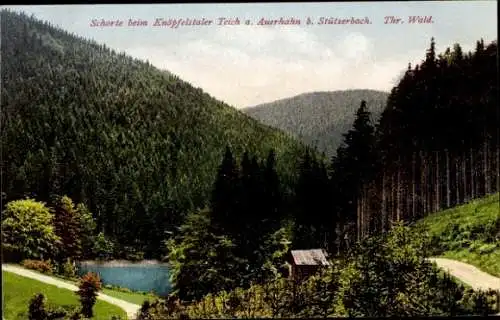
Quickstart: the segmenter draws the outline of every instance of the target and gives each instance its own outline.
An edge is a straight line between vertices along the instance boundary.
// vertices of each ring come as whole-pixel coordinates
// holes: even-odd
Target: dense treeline
[[[474,52],[464,54],[459,44],[441,54],[437,55],[433,38],[424,61],[414,67],[409,66],[403,78],[392,91],[379,121],[374,123],[364,100],[358,109],[351,129],[344,134],[344,140],[331,161],[328,183],[322,183],[327,179],[323,169],[315,170],[317,178],[313,178],[303,168],[298,180],[297,190],[305,190],[310,194],[306,198],[312,201],[308,210],[302,210],[311,224],[322,213],[326,215],[310,235],[310,239],[316,239],[316,246],[324,238],[331,251],[343,252],[354,241],[371,234],[387,231],[395,221],[414,221],[430,213],[454,206],[499,190],[499,147],[497,61],[497,41],[485,45],[483,40],[478,41]],[[326,185],[330,186],[326,198],[318,197]],[[323,211],[318,208],[310,210],[319,202],[323,202]],[[324,165],[320,162],[318,169]]]
[[[188,212],[203,207],[208,203],[217,168],[226,145],[230,145],[239,158],[244,149],[263,159],[272,148],[276,153],[276,167],[281,175],[293,177],[296,159],[302,148],[300,143],[283,133],[265,126],[167,72],[158,70],[149,64],[135,59],[25,15],[1,10],[2,44],[2,87],[1,130],[3,190],[3,203],[28,196],[51,204],[55,195],[66,195],[78,203],[85,203],[96,219],[98,229],[120,246],[116,254],[126,258],[130,247],[144,252],[146,257],[156,257],[161,253],[162,241],[181,223]],[[291,179],[282,179],[285,184]]]
[[[433,212],[461,204],[473,199],[499,191],[499,159],[500,155],[499,130],[497,47],[496,41],[486,46],[483,40],[477,41],[475,52],[463,53],[458,43],[452,50],[446,49],[444,53],[437,55],[433,38],[424,61],[414,67],[409,66],[404,78],[392,91],[378,126],[376,136],[377,166],[358,190],[358,217],[359,235],[364,236],[370,233],[386,230],[394,220],[413,221]]]
[[[259,160],[245,151],[241,162],[237,162],[228,146],[219,168],[210,203],[206,209],[190,214],[175,237],[167,243],[169,253],[167,258],[171,265],[174,294],[182,300],[197,300],[209,293],[215,293],[221,290],[231,290],[237,287],[247,287],[254,283],[263,283],[283,272],[283,258],[287,251],[288,247],[286,242],[290,240],[291,228],[286,224],[287,218],[284,214],[287,200],[275,167],[275,154],[271,151],[265,161]]]
[[[27,259],[37,259],[41,261],[52,260],[56,269],[62,269],[65,262],[86,259],[107,258],[113,255],[113,251],[110,247],[111,243],[105,239],[103,233],[96,229],[96,225],[92,215],[83,203],[75,205],[71,199],[65,196],[54,199],[54,205],[50,206],[32,199],[24,199],[9,202],[2,213],[2,258],[8,261],[14,261],[18,262]]]
[[[275,154],[271,151],[265,160],[260,160],[245,151],[240,162],[236,161],[231,149],[227,147],[217,175],[209,205],[201,211],[191,213],[174,238],[167,242],[167,259],[171,265],[174,295],[183,301],[199,300],[208,293],[214,294],[221,290],[231,290],[237,288],[248,288],[253,284],[262,284],[288,273],[285,258],[290,248],[298,249],[323,248],[330,250],[337,249],[332,242],[339,236],[331,228],[337,224],[338,217],[331,215],[330,182],[323,157],[317,156],[315,150],[307,150],[301,160],[297,181],[293,190],[287,192],[275,166]]]

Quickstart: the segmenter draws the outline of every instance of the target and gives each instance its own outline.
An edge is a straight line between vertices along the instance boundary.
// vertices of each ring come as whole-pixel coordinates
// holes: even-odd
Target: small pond
[[[154,292],[162,296],[168,294],[171,290],[171,285],[169,279],[170,274],[167,264],[149,260],[135,263],[127,261],[110,261],[106,262],[90,261],[85,261],[78,263],[78,273],[80,276],[88,272],[93,272],[99,274],[104,285],[108,284],[128,288],[134,291]]]

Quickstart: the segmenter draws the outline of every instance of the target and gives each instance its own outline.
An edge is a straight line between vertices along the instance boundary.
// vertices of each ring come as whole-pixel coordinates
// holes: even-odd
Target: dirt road
[[[472,265],[461,262],[454,260],[442,258],[429,258],[430,261],[435,262],[441,268],[449,272],[453,276],[459,279],[465,283],[469,285],[476,290],[486,290],[491,289],[496,290],[500,290],[500,278],[491,275],[480,270]]]
[[[77,291],[78,287],[76,286],[58,279],[25,269],[21,267],[13,265],[6,265],[2,264],[2,270],[13,273],[18,275],[36,280],[42,282],[73,291]],[[104,301],[117,306],[123,309],[127,313],[128,319],[135,319],[137,313],[141,307],[141,306],[134,304],[128,302],[123,300],[99,293],[97,298]]]

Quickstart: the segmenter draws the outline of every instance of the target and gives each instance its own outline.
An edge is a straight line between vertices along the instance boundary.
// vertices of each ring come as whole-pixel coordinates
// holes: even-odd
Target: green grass
[[[2,271],[3,283],[3,316],[5,320],[24,320],[28,319],[28,307],[30,299],[36,294],[41,293],[45,295],[47,305],[53,307],[61,307],[67,310],[72,310],[80,305],[77,295],[72,291],[47,284],[28,278],[24,277],[8,272]],[[125,311],[118,307],[98,299],[94,307],[94,319],[103,320],[109,320],[113,315],[117,315],[124,319],[128,319]]]
[[[128,302],[140,305],[147,300],[151,302],[159,298],[159,297],[150,293],[144,294],[137,292],[124,292],[117,289],[113,289],[103,288],[102,293]],[[49,275],[69,284],[78,285],[78,282],[75,280],[66,278],[56,275]],[[30,271],[40,273],[34,270],[30,270]],[[23,267],[19,265],[15,266]],[[43,274],[46,275],[48,274]]]
[[[135,304],[142,305],[145,300],[151,301],[151,302],[159,298],[159,297],[150,293],[144,294],[137,292],[132,292],[134,291],[128,292],[121,291],[118,289],[113,289],[103,288],[101,293]],[[78,285],[77,281],[64,278],[54,275],[54,277],[71,284]]]
[[[500,250],[498,247],[494,252],[487,254],[480,254],[476,252],[471,252],[470,250],[466,249],[458,251],[452,251],[446,252],[442,255],[443,257],[460,261],[473,265],[490,274],[495,276],[500,277]]]
[[[464,205],[459,206],[431,215],[420,221],[417,225],[424,225],[430,236],[435,256],[453,259],[468,263],[477,267],[484,271],[496,276],[500,276],[500,216],[499,193],[472,201]]]
[[[102,292],[107,295],[132,303],[139,305],[140,305],[144,304],[142,303],[147,300],[151,302],[155,301],[158,297],[154,295],[150,294],[144,294],[132,292],[124,292],[116,290],[104,288]]]

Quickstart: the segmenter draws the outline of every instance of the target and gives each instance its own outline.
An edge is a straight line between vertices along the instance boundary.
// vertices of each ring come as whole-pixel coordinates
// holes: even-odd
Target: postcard
[[[362,2],[143,4],[4,6],[1,11],[1,165],[3,320],[90,319],[178,319],[401,317],[500,315],[500,162],[498,90],[497,1],[440,1]]]

